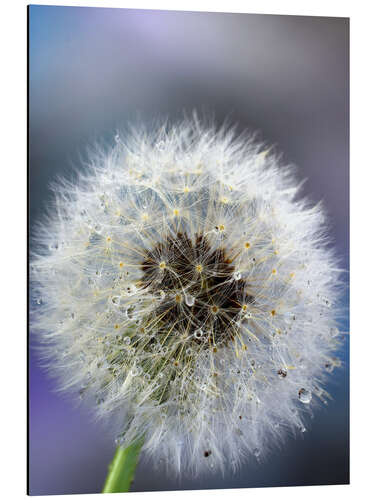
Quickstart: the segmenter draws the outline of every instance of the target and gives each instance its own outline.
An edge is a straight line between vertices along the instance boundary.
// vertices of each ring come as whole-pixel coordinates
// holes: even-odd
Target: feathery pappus
[[[250,454],[261,460],[290,433],[303,432],[312,408],[329,397],[323,386],[328,374],[341,363],[334,355],[341,341],[337,322],[341,288],[337,257],[329,245],[325,212],[320,204],[315,205],[300,197],[294,169],[281,164],[280,158],[251,137],[237,136],[234,129],[203,124],[195,115],[173,125],[165,124],[152,131],[139,129],[115,136],[113,144],[92,153],[88,165],[74,184],[61,180],[54,186],[55,204],[39,227],[36,236],[39,247],[32,259],[31,274],[33,294],[32,327],[37,331],[40,350],[50,372],[58,378],[60,389],[73,391],[93,407],[97,416],[109,421],[116,443],[125,447],[144,436],[143,453],[157,465],[182,474],[197,474],[207,470],[235,469]]]

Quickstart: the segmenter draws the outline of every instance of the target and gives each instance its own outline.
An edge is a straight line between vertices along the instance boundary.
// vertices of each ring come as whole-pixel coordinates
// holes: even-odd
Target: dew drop
[[[298,391],[298,396],[300,401],[304,404],[308,404],[311,402],[312,396],[312,392],[306,389],[302,388]]]
[[[126,312],[127,316],[129,319],[133,319],[135,311],[135,307],[133,306],[129,306],[131,307],[128,307]],[[135,322],[138,326],[140,323],[140,318],[137,318],[135,321]]]
[[[36,299],[36,303],[37,305],[41,305],[43,302],[42,298],[40,297]]]
[[[135,285],[131,285],[127,286],[126,290],[126,294],[129,296],[130,296],[134,295],[137,291],[137,289]]]
[[[237,281],[241,279],[241,273],[238,271],[237,271],[233,273],[233,278],[236,282]]]
[[[257,458],[259,458],[260,454],[260,450],[257,448],[256,447],[253,451],[254,456]]]
[[[160,151],[164,151],[165,150],[165,146],[166,146],[164,141],[160,141],[156,144],[156,148]]]
[[[187,306],[191,307],[193,306],[195,302],[195,298],[191,295],[190,294],[186,294],[185,297],[185,301],[187,305]]]
[[[115,142],[118,143],[120,142],[120,138],[119,134],[116,134],[115,137]]]
[[[200,327],[199,329],[195,330],[194,335],[195,338],[197,339],[201,339],[203,336],[203,331]]]
[[[120,303],[120,297],[118,296],[112,296],[111,301],[114,305],[118,306]]]
[[[140,375],[141,371],[142,370],[138,367],[133,367],[130,372],[130,373],[132,376],[136,376]]]
[[[331,303],[326,296],[321,296],[318,292],[317,297],[318,299],[321,304],[326,307],[329,308],[331,307]]]
[[[330,334],[332,338],[334,338],[338,336],[339,335],[339,331],[337,327],[332,327],[330,330]]]
[[[332,373],[334,369],[334,363],[333,365],[332,361],[327,361],[325,364],[325,368],[328,373]]]

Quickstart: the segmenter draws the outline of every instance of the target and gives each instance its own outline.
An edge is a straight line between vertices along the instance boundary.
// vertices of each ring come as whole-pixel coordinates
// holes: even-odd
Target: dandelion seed
[[[332,250],[323,246],[324,214],[319,206],[313,209],[295,198],[298,183],[291,169],[280,164],[277,156],[260,153],[259,144],[234,138],[232,131],[214,130],[194,120],[163,128],[163,132],[138,133],[123,140],[118,133],[106,153],[101,152],[91,158],[91,169],[73,186],[63,183],[55,189],[59,210],[51,211],[38,238],[42,247],[32,263],[33,303],[33,329],[38,331],[52,370],[64,387],[72,387],[78,396],[95,402],[93,411],[108,421],[115,441],[124,446],[141,435],[155,463],[187,474],[238,466],[247,453],[259,459],[275,440],[302,428],[295,415],[312,400],[312,392],[305,387],[316,387],[340,362],[331,356],[341,340],[336,325],[338,310],[338,266]]]

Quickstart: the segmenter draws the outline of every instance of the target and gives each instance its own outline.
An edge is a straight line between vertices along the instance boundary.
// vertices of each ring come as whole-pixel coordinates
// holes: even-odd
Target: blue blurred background
[[[194,109],[214,113],[219,123],[229,116],[242,129],[258,130],[261,137],[284,153],[284,160],[299,165],[301,178],[308,177],[303,191],[316,201],[323,199],[331,219],[332,234],[344,268],[349,267],[349,20],[345,18],[282,16],[40,6],[29,6],[29,209],[31,234],[51,199],[49,184],[59,174],[72,179],[86,145],[98,138],[112,140],[117,128],[139,117],[147,121],[159,116],[180,117],[182,109],[188,112]],[[54,383],[39,366],[36,354],[30,348],[29,365],[29,493],[34,494],[100,493],[115,446],[106,429],[94,422],[89,411],[76,405],[72,398],[58,394]],[[145,463],[139,464],[132,491],[332,484],[347,483],[349,479],[349,420],[348,343],[346,339],[340,354],[345,366],[335,372],[327,389],[335,400],[317,412],[308,432],[296,440],[290,439],[262,465],[250,460],[235,474],[175,480],[155,471]],[[342,319],[342,330],[349,331],[349,317]],[[342,301],[348,309],[348,292]],[[33,331],[29,343],[33,345]]]

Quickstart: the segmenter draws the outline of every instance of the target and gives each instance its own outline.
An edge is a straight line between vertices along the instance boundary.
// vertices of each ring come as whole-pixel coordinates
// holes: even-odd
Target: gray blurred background
[[[229,117],[242,130],[259,131],[259,137],[283,152],[284,161],[299,165],[301,178],[308,178],[303,191],[314,200],[323,200],[330,216],[332,235],[344,268],[349,266],[349,154],[349,20],[345,18],[283,16],[38,6],[30,6],[29,11],[29,142],[30,233],[52,199],[48,184],[59,174],[73,179],[86,146],[98,138],[113,141],[116,129],[139,118],[146,122],[162,115],[173,119],[193,110],[214,114],[218,123]],[[35,353],[31,349],[29,369],[29,485],[31,494],[92,493],[101,491],[114,446],[104,428],[92,421],[90,412],[76,406],[69,396],[56,395],[54,384],[39,367]],[[335,373],[328,388],[335,400],[317,413],[308,432],[296,440],[290,439],[263,464],[257,464],[250,459],[237,474],[229,473],[224,477],[207,476],[194,480],[169,478],[142,463],[137,472],[132,491],[347,483],[349,479],[348,396],[348,344],[346,341],[340,354],[345,367]],[[342,319],[342,329],[348,332],[349,318]],[[348,293],[343,300],[343,306],[348,307]]]

